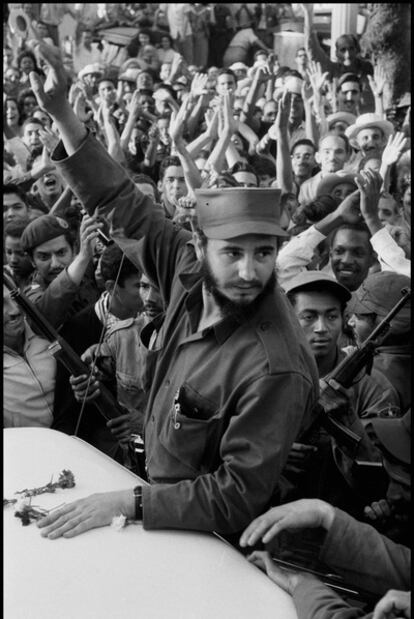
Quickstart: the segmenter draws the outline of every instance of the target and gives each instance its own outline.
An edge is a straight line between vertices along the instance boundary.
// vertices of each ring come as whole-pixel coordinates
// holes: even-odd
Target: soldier
[[[89,212],[111,213],[114,228],[123,227],[128,238],[116,241],[159,289],[167,310],[152,350],[154,370],[145,421],[146,466],[151,484],[95,495],[61,508],[38,523],[43,535],[52,539],[61,536],[71,537],[93,527],[108,525],[120,512],[130,519],[142,520],[146,529],[176,528],[218,532],[227,535],[235,535],[270,502],[295,436],[313,421],[313,408],[318,392],[317,369],[299,326],[276,282],[274,270],[278,236],[285,234],[279,225],[279,190],[256,188],[197,191],[198,229],[194,235],[176,226],[141,192],[77,119],[66,99],[65,77],[60,60],[52,49],[40,43],[39,50],[49,68],[50,79],[45,92],[39,80],[33,83],[40,105],[50,113],[57,124],[63,142],[53,156],[58,166]]]

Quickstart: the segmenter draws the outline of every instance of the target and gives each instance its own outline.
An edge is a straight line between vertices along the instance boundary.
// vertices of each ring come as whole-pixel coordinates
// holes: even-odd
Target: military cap
[[[223,240],[246,234],[261,234],[273,236],[288,236],[279,223],[281,214],[280,203],[281,190],[269,188],[249,188],[227,187],[218,189],[203,189],[195,190],[197,204],[196,209],[199,226],[207,237],[214,239]]]
[[[407,465],[411,465],[411,408],[402,418],[372,418],[370,420],[381,446],[392,456],[399,461]]]
[[[30,223],[27,226],[23,232],[21,239],[22,246],[25,251],[29,251],[50,240],[66,234],[69,230],[69,224],[62,218],[47,214],[36,218]]]
[[[310,288],[315,287],[315,284],[321,284],[321,289],[326,289],[327,291],[331,291],[334,296],[339,298],[342,302],[347,303],[351,298],[351,294],[348,290],[329,274],[322,271],[305,270],[292,278],[282,285],[286,293],[293,292],[305,291]]]
[[[350,313],[361,314],[376,314],[381,317],[384,318],[402,297],[402,290],[406,288],[410,289],[411,279],[405,275],[397,273],[393,271],[381,271],[368,276],[357,290],[353,292],[352,297],[346,310]],[[409,299],[399,312],[391,321],[391,327],[394,333],[398,331],[403,332],[408,331],[410,327],[411,304]]]

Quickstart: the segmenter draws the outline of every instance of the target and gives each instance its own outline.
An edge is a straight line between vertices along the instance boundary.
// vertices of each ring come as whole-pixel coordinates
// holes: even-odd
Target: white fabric
[[[4,345],[3,354],[3,427],[23,427],[34,426],[50,428],[53,418],[54,391],[56,374],[56,360],[48,350],[51,342],[34,334],[26,324],[26,341],[24,347],[24,357]]]
[[[306,269],[306,267],[312,259],[315,249],[320,242],[327,237],[320,232],[313,226],[295,236],[284,245],[279,252],[276,261],[276,265],[278,281],[283,289],[285,284],[298,274]],[[334,276],[329,264],[322,271]]]
[[[285,619],[298,619],[292,599],[234,548],[214,535],[183,531],[161,530],[145,531],[141,524],[128,525],[119,532],[108,526],[94,529],[74,538],[51,540],[42,538],[35,524],[23,527],[10,506],[4,509],[3,577],[3,600],[4,616],[8,619],[164,619],[272,619],[276,616]],[[83,441],[53,430],[25,428],[4,430],[3,450],[4,470],[3,496],[10,499],[17,490],[47,484],[53,474],[55,482],[63,468],[71,470],[75,477],[76,487],[37,496],[34,504],[47,509],[97,493],[132,488],[144,481]]]
[[[411,261],[407,259],[403,250],[392,237],[388,230],[384,227],[373,235],[370,240],[372,246],[378,257],[382,271],[393,271],[406,276],[411,277]]]

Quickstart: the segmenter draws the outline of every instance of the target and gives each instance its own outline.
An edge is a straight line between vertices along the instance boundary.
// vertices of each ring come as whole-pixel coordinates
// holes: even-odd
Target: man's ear
[[[162,193],[163,189],[163,182],[164,181],[160,180],[157,183],[157,188],[160,193]]]
[[[197,232],[193,232],[193,239],[197,258],[200,262],[204,259],[205,255],[205,249],[203,245],[202,241],[198,233]]]
[[[320,155],[318,151],[316,151],[314,157],[317,164],[320,165],[321,161]]]

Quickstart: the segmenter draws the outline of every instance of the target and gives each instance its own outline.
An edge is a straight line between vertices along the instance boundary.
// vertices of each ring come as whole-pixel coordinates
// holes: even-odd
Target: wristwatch
[[[135,501],[135,520],[142,520],[143,516],[142,499],[142,486],[137,486],[133,489]]]

